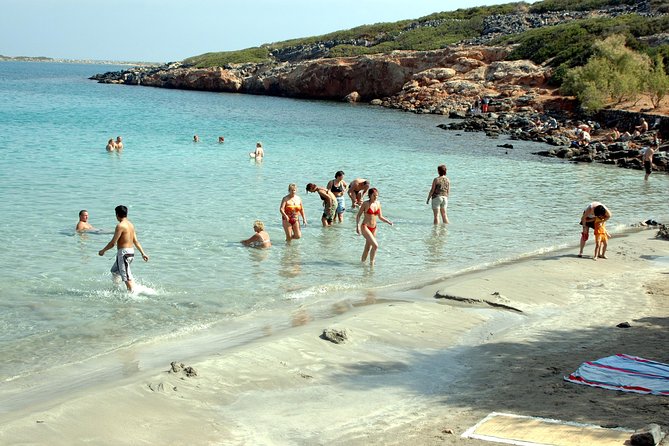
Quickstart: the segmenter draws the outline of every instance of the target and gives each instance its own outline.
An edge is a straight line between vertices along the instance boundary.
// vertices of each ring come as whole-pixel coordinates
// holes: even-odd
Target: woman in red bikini
[[[378,243],[375,234],[377,227],[377,218],[382,221],[392,226],[392,222],[384,217],[382,213],[381,205],[378,201],[378,190],[375,188],[370,188],[368,192],[369,199],[362,204],[356,216],[356,232],[364,237],[366,241],[361,259],[362,263],[366,261],[368,254],[372,266],[375,262],[375,257],[378,247]],[[364,217],[361,225],[360,221],[360,217]]]
[[[282,223],[286,236],[286,241],[288,241],[301,238],[301,231],[299,221],[299,217],[300,215],[305,226],[307,223],[301,198],[296,195],[297,188],[296,184],[292,183],[288,185],[288,195],[284,196],[281,202],[280,208],[280,212],[282,216]]]

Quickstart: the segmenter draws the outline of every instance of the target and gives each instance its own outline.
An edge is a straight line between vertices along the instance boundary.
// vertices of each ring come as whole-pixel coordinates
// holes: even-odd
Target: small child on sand
[[[605,225],[605,220],[599,217],[594,220],[594,224],[595,248],[593,259],[596,261],[598,257],[605,259],[607,258],[605,254],[606,253],[608,237],[609,239],[611,236],[607,231]]]

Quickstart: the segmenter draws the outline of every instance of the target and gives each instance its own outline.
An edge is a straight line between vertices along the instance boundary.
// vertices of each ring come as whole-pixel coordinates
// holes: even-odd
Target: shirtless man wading
[[[99,255],[103,256],[107,250],[111,249],[115,244],[117,248],[117,253],[116,260],[111,269],[114,278],[119,277],[126,285],[128,291],[133,292],[133,278],[130,269],[130,265],[134,257],[134,247],[136,246],[145,262],[149,260],[137,238],[134,226],[127,218],[127,206],[120,205],[115,208],[116,217],[119,223],[116,226],[113,238],[103,249],[99,251]]]

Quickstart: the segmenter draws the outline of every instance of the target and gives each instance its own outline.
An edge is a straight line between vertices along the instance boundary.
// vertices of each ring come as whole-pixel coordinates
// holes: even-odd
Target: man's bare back
[[[123,263],[124,270],[119,273],[119,261],[117,257],[117,261],[112,268],[112,273],[120,275],[126,283],[128,290],[132,291],[133,287],[133,283],[131,275],[127,270],[134,255],[133,247],[137,247],[144,261],[149,260],[137,238],[134,226],[127,218],[127,207],[121,205],[116,207],[116,216],[118,223],[115,229],[114,235],[110,241],[103,249],[99,251],[99,255],[103,256],[105,252],[116,245],[118,251],[117,256],[125,256]]]

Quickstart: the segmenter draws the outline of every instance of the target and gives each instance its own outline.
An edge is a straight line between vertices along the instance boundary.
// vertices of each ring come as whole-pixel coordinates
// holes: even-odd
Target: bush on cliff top
[[[183,63],[200,68],[205,68],[215,66],[224,66],[228,64],[241,63],[261,63],[270,61],[269,52],[267,48],[257,47],[237,51],[219,52],[211,52],[185,59]]]
[[[625,101],[638,100],[643,93],[650,97],[654,107],[658,106],[669,90],[669,76],[665,71],[662,58],[658,56],[653,63],[647,55],[635,51],[625,46],[626,37],[622,35],[613,35],[603,40],[597,41],[592,45],[593,55],[584,66],[574,68],[566,73],[562,89],[563,94],[576,96],[584,109],[595,112],[611,104],[619,104]]]
[[[538,64],[548,62],[553,68],[565,64],[568,68],[584,65],[593,53],[591,45],[593,41],[615,34],[624,34],[627,38],[627,45],[633,48],[642,50],[647,53],[652,52],[648,48],[644,48],[636,41],[635,37],[650,35],[663,32],[669,28],[669,17],[665,16],[648,18],[633,14],[609,18],[597,18],[580,20],[555,26],[533,29],[518,35],[508,36],[499,40],[500,43],[511,44],[519,44],[510,55],[510,59],[529,59]]]
[[[427,50],[438,49],[462,40],[478,37],[482,34],[484,19],[491,15],[530,11],[538,13],[568,10],[590,10],[605,7],[635,4],[638,0],[545,0],[531,5],[521,2],[435,13],[418,19],[361,26],[318,36],[288,40],[237,51],[209,53],[187,59],[183,62],[199,67],[220,66],[232,63],[264,63],[272,60],[269,54],[272,50],[311,45],[321,42],[340,42],[329,51],[329,57],[355,56],[365,54],[386,53],[395,50]],[[632,14],[611,18],[596,18],[581,20],[555,26],[533,29],[521,34],[504,37],[495,43],[519,45],[512,54],[511,59],[528,59],[540,64],[549,61],[551,66],[561,68],[553,80],[558,86],[566,69],[585,64],[592,54],[590,43],[595,40],[615,33],[628,35],[627,45],[642,50],[652,56],[657,55],[657,49],[642,48],[638,42],[633,42],[631,38],[665,32],[669,27],[669,16],[647,17]],[[659,11],[666,6],[669,10],[669,0],[650,0],[653,10]],[[668,52],[660,51],[666,64],[669,68]],[[364,45],[355,41],[366,41]]]
[[[632,5],[638,3],[638,0],[544,0],[544,1],[536,3],[530,6],[530,12],[535,13],[544,13],[554,11],[584,11],[614,6],[627,5]]]

